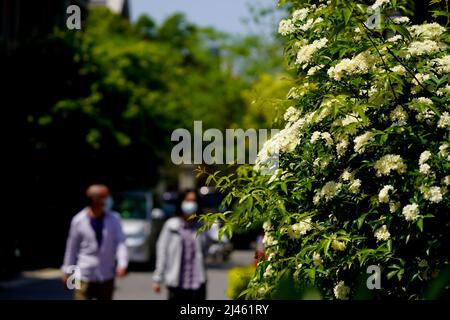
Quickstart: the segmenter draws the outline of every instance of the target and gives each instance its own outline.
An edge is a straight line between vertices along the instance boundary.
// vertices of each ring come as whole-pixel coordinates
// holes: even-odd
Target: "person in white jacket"
[[[128,263],[128,252],[125,242],[125,238],[120,221],[119,213],[112,211],[112,200],[109,189],[104,185],[94,184],[87,189],[86,195],[89,200],[89,205],[76,215],[71,222],[62,269],[64,273],[63,280],[65,285],[69,288],[69,279],[76,276],[80,282],[74,293],[74,299],[79,300],[89,300],[93,299],[104,300],[111,300],[113,297],[115,276],[121,278],[126,275]],[[78,269],[79,273],[71,274]]]
[[[182,193],[179,199],[178,204],[177,216],[167,220],[161,232],[157,242],[156,257],[156,268],[153,275],[153,288],[155,292],[159,293],[161,289],[161,284],[164,282],[168,289],[168,299],[185,301],[200,300],[206,300],[206,265],[205,260],[210,240],[207,232],[198,234],[199,223],[194,219],[189,219],[192,215],[200,213],[199,198],[197,194],[193,189]]]

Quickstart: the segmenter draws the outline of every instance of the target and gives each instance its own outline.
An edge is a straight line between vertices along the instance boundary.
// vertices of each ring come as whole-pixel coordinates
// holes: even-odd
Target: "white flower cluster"
[[[395,188],[391,185],[385,185],[381,190],[378,196],[380,204],[381,203],[389,203],[390,201],[389,195],[389,191],[393,191],[394,189]]]
[[[397,65],[392,68],[391,69],[392,72],[400,75],[405,75],[407,72],[406,68],[402,65]]]
[[[257,292],[259,293],[257,294],[264,295],[267,291],[266,287],[262,286],[264,287],[260,287]]]
[[[310,68],[307,73],[308,76],[312,76],[322,69],[325,66],[322,64],[320,65],[318,65]]]
[[[266,268],[265,273],[264,271],[263,277],[268,278],[273,276],[274,275],[274,271],[272,266],[270,263]]]
[[[446,31],[445,27],[444,27],[437,23],[424,23],[426,24],[419,25],[415,25],[408,27],[408,30],[413,37],[415,37],[423,39],[436,39],[438,38]]]
[[[345,285],[344,281],[341,281],[337,283],[333,290],[336,299],[343,300],[349,300],[350,288],[346,286]]]
[[[327,146],[332,146],[334,142],[332,137],[330,133],[326,132],[322,132],[316,131],[312,134],[310,141],[313,144],[317,142],[318,140],[322,138]]]
[[[309,12],[309,9],[307,8],[303,8],[301,9],[295,10],[292,15],[292,20],[295,22],[300,22],[304,21],[307,17]]]
[[[271,166],[275,163],[274,158],[278,159],[279,154],[283,152],[290,152],[294,150],[300,142],[303,129],[307,126],[321,121],[331,113],[330,106],[327,105],[333,102],[332,101],[324,102],[324,106],[319,110],[311,112],[300,118],[294,122],[287,121],[286,127],[266,141],[259,152],[255,163],[254,170],[259,171],[266,169],[272,170]],[[290,120],[297,116],[296,112],[292,109],[288,109],[286,117]],[[331,134],[324,133],[323,137],[327,143],[331,143],[332,139]]]
[[[403,39],[404,38],[400,35],[395,35],[391,37],[386,40],[391,43],[396,43]]]
[[[354,173],[352,172],[348,169],[347,169],[341,174],[340,179],[341,180],[345,182],[348,182],[348,187],[350,192],[356,194],[360,192],[360,188],[362,184],[362,181],[359,179],[354,179]]]
[[[444,48],[436,42],[432,40],[425,40],[423,41],[417,41],[411,42],[406,51],[406,58],[409,59],[412,57],[419,56],[428,55],[439,52]]]
[[[296,108],[291,106],[291,107],[288,108],[284,114],[284,117],[285,121],[292,123],[296,122],[301,116],[301,115],[300,111]]]
[[[315,40],[313,43],[305,45],[301,47],[300,48],[297,53],[297,57],[295,63],[295,64],[303,66],[303,69],[307,67],[316,52],[325,47],[329,39],[325,38],[320,38],[322,39]]]
[[[438,122],[438,128],[441,128],[446,129],[444,128],[450,129],[450,116],[449,112],[443,112]]]
[[[319,131],[315,131],[311,136],[310,143],[314,144],[315,143],[321,138],[321,132]]]
[[[356,179],[352,181],[351,182],[349,185],[349,191],[352,193],[356,194],[360,192],[360,188],[362,183],[360,179]]]
[[[431,106],[433,105],[433,101],[431,99],[424,97],[418,97],[420,98],[415,98],[414,97],[413,102],[424,105]]]
[[[292,18],[288,19],[282,19],[279,24],[278,31],[281,35],[286,36],[295,33],[297,30],[306,31],[310,29],[315,25],[323,21],[323,18],[321,17],[314,19],[313,18],[307,19],[309,13],[309,9],[305,8],[293,11]],[[300,25],[300,23],[304,22],[306,20],[305,24]],[[314,4],[311,8],[317,8]],[[318,9],[325,7],[321,5]]]
[[[342,183],[340,183],[333,181],[329,181],[322,187],[320,191],[315,194],[313,201],[316,204],[318,204],[322,198],[323,200],[328,201],[332,199],[337,195],[338,195],[341,190],[342,186]]]
[[[295,33],[296,29],[295,25],[294,24],[291,19],[284,19],[280,21],[278,31],[281,35],[286,36]]]
[[[302,97],[303,95],[297,87],[292,87],[289,91],[287,95],[287,98],[290,99],[298,99]]]
[[[437,186],[433,186],[429,188],[422,188],[422,191],[424,198],[425,199],[433,203],[439,203],[442,201],[443,197],[442,191],[440,187]]]
[[[333,250],[340,251],[344,251],[346,249],[346,245],[345,242],[341,241],[338,240],[334,238],[331,243],[331,246]]]
[[[420,173],[424,174],[425,175],[429,174],[431,173],[431,169],[430,165],[429,165],[425,163],[426,164],[421,164],[419,168]]]
[[[290,226],[288,229],[288,233],[291,238],[294,239],[298,239],[312,229],[312,225],[311,218],[305,218],[299,222]]]
[[[390,3],[390,0],[376,0],[376,2],[370,7],[374,10],[376,10],[376,9],[384,7],[386,4]]]
[[[420,173],[425,174],[429,174],[431,170],[431,169],[430,165],[426,163],[431,157],[431,155],[432,155],[430,151],[425,151],[423,152],[422,152],[419,158],[419,169]]]
[[[380,191],[378,195],[379,202],[382,203],[388,203],[389,205],[389,209],[391,213],[395,213],[398,209],[400,207],[400,203],[399,202],[391,201],[389,193],[389,191],[393,191],[395,190],[393,186],[391,185],[385,185]]]
[[[396,202],[392,201],[390,202],[389,203],[389,208],[391,213],[395,213],[401,206],[401,203],[400,202]]]
[[[298,87],[294,87],[289,90],[287,97],[289,99],[299,99],[305,95],[315,90],[315,88],[316,84],[314,83],[305,82],[300,86]]]
[[[262,241],[265,247],[269,247],[274,246],[278,244],[278,242],[270,233],[266,232],[264,235],[263,239]]]
[[[368,52],[362,52],[352,59],[345,58],[339,62],[336,66],[330,68],[327,72],[329,76],[337,81],[341,81],[344,76],[348,76],[359,75],[368,73],[373,62],[373,59]]]
[[[446,176],[442,179],[442,184],[448,186],[450,186],[450,175]]]
[[[446,143],[442,144],[439,148],[439,154],[443,157],[444,157],[448,155],[448,153],[447,149],[448,149],[450,145]]]
[[[374,166],[374,168],[376,171],[376,176],[380,177],[384,175],[386,176],[390,175],[391,171],[396,171],[400,174],[405,172],[406,170],[406,166],[403,161],[403,160],[400,155],[397,155],[389,154],[384,156],[377,161],[376,162]]]
[[[402,213],[404,216],[406,221],[416,221],[419,217],[419,209],[418,204],[414,203],[405,206],[402,211]]]
[[[446,85],[446,86],[437,90],[436,94],[439,96],[445,96],[450,95],[450,85]]]
[[[386,225],[383,225],[383,226],[376,230],[374,234],[374,235],[378,242],[379,241],[386,241],[390,238],[390,234]]]
[[[402,24],[409,23],[410,21],[410,19],[408,17],[404,16],[397,16],[392,18],[393,23],[398,24]]]
[[[362,122],[361,118],[355,113],[354,112],[350,114],[345,116],[342,120],[341,123],[342,126],[347,126],[353,123],[358,123]]]
[[[450,145],[446,143],[443,143],[439,148],[439,155],[444,158],[447,157],[447,161],[450,161],[450,153],[446,150],[448,150]]]
[[[357,137],[354,140],[354,151],[360,154],[362,154],[365,150],[365,146],[370,142],[374,140],[374,134],[371,132],[369,131]]]
[[[423,164],[427,162],[431,157],[432,156],[431,152],[427,150],[427,151],[422,152],[420,156],[419,157],[419,164]]]
[[[298,126],[298,121],[293,124],[285,128],[266,141],[261,149],[258,153],[254,168],[257,172],[264,168],[269,170],[272,169],[272,166],[276,165],[276,160],[273,158],[278,158],[280,152],[286,152],[293,151],[300,141],[299,133],[300,129]]]
[[[428,80],[432,77],[428,74],[421,73],[417,73],[416,75],[415,73],[415,78],[413,78],[412,83],[415,87],[412,88],[412,93],[415,94],[419,93],[422,89],[422,85]]]
[[[326,169],[329,163],[329,159],[322,159],[318,157],[314,160],[313,165],[316,168],[320,168],[322,170]]]
[[[308,19],[307,22],[303,25],[299,26],[299,29],[303,31],[306,31],[310,29],[317,24],[323,21],[323,18],[319,17],[315,19]]]
[[[432,60],[432,63],[436,65],[436,68],[439,74],[446,74],[450,73],[450,55],[445,55],[444,57],[438,58]]]
[[[339,158],[343,156],[347,150],[349,143],[348,139],[346,138],[342,138],[344,139],[340,139],[340,140],[336,145],[336,152]]]
[[[425,121],[430,122],[430,120],[434,119],[435,115],[434,111],[430,107],[434,105],[433,101],[431,99],[424,97],[420,97],[418,98],[414,98],[411,103],[410,105],[412,109],[417,111],[416,119],[419,121]]]
[[[323,259],[322,259],[320,254],[315,252],[313,254],[312,260],[313,258],[313,264],[318,267],[323,265]]]
[[[350,169],[346,169],[341,175],[340,179],[344,181],[352,181],[354,177],[354,174],[350,171],[348,170]]]
[[[397,106],[390,114],[390,118],[394,125],[400,125],[398,126],[404,125],[406,124],[408,119],[408,115],[406,111],[404,110],[402,106]]]

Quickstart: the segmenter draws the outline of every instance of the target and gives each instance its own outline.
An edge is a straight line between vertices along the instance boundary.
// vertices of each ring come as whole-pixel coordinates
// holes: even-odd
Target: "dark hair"
[[[176,211],[176,215],[178,216],[182,216],[183,214],[181,207],[181,205],[184,200],[189,193],[193,193],[195,194],[198,206],[197,214],[201,214],[202,213],[202,209],[201,200],[199,195],[196,189],[187,189],[182,192],[180,192],[177,200]]]

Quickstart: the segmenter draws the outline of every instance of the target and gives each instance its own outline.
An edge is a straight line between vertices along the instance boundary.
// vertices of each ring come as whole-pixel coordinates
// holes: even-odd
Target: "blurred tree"
[[[141,17],[134,25],[104,9],[91,10],[85,29],[80,32],[56,30],[46,39],[41,38],[24,44],[2,60],[3,74],[8,81],[5,104],[16,124],[9,132],[15,159],[14,181],[28,199],[19,211],[29,221],[16,236],[29,244],[24,253],[30,261],[59,263],[62,251],[68,220],[83,203],[83,191],[87,184],[94,182],[105,182],[114,190],[152,187],[158,179],[158,166],[170,162],[171,132],[178,127],[190,128],[194,120],[202,119],[205,127],[225,128],[241,116],[246,107],[240,93],[248,84],[238,76],[222,69],[219,48],[214,45],[220,37],[213,29],[204,30],[186,22],[182,15],[171,16],[161,27],[154,26],[150,17]],[[50,250],[45,254],[33,251],[33,243],[37,239]],[[59,228],[50,230],[56,224]]]
[[[277,74],[262,73],[257,80],[252,83],[251,87],[243,91],[243,96],[246,102],[247,110],[242,119],[243,126],[247,128],[278,128],[282,116],[287,108],[288,106],[284,103],[287,93],[292,85],[292,80],[289,76],[277,73]]]
[[[19,210],[17,225],[23,217],[27,222],[13,235],[20,240],[27,261],[60,264],[69,219],[84,203],[83,191],[87,184],[95,182],[107,183],[114,190],[151,187],[159,180],[159,166],[170,165],[171,133],[176,128],[191,128],[194,120],[202,120],[204,128],[222,129],[239,126],[265,127],[272,111],[270,103],[258,111],[259,104],[251,104],[250,90],[285,91],[275,75],[279,71],[282,54],[278,42],[256,37],[233,37],[210,28],[201,28],[188,22],[182,14],[172,15],[158,27],[150,17],[142,16],[133,24],[105,9],[99,8],[91,10],[81,32],[55,29],[49,36],[41,36],[25,42],[7,55],[2,52],[1,66],[8,84],[4,99],[6,108],[14,125],[8,132],[14,169],[14,190],[21,190],[27,199]],[[44,254],[33,249],[38,238],[41,246],[49,248]],[[250,111],[256,116],[243,116]]]

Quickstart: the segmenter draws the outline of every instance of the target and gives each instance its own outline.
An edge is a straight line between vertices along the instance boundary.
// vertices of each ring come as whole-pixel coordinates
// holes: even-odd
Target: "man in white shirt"
[[[96,184],[89,187],[85,193],[91,203],[72,218],[62,269],[65,275],[63,280],[66,285],[73,269],[78,269],[80,278],[80,288],[75,289],[74,298],[78,300],[88,300],[92,299],[105,300],[111,300],[113,296],[115,276],[125,277],[128,264],[128,254],[118,212],[111,211],[112,201],[109,190],[105,185]]]

